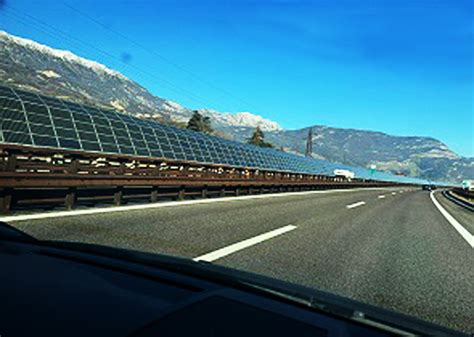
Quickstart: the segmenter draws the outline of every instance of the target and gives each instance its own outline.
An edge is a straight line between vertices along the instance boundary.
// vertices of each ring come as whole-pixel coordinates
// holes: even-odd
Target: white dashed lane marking
[[[346,206],[346,208],[350,209],[355,208],[360,206],[365,205],[365,202],[363,201],[359,201],[361,202],[357,202]]]
[[[296,226],[292,225],[288,225],[278,229],[250,238],[228,246],[206,254],[192,259],[195,261],[204,261],[211,262],[218,259],[257,244],[264,241],[283,234],[287,232],[291,231],[297,228]]]

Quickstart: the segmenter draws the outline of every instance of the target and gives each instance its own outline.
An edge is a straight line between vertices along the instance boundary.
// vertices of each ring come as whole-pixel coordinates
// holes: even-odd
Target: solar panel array
[[[307,158],[273,149],[263,148],[224,139],[189,130],[166,126],[153,121],[139,119],[111,110],[88,106],[7,87],[0,86],[0,142],[27,145],[118,154],[149,156],[177,160],[193,161],[202,163],[223,164],[239,167],[245,167],[289,172],[333,175],[334,169],[347,169],[356,173],[356,177],[375,180],[423,183],[423,180],[397,176],[382,172],[371,173],[366,169],[331,163],[327,161]]]

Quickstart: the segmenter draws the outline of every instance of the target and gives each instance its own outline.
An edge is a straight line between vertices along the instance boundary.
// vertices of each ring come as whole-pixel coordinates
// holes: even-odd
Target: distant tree
[[[251,137],[247,140],[248,143],[254,145],[262,147],[272,148],[274,146],[270,143],[265,142],[264,137],[265,137],[263,131],[259,128],[261,127],[257,126]]]
[[[193,114],[189,121],[188,120],[187,129],[200,132],[201,130],[202,132],[202,115],[197,111],[193,111]]]
[[[248,143],[253,145],[260,146],[264,141],[264,134],[262,130],[261,130],[259,126],[257,126],[251,137],[251,138],[248,139]]]
[[[207,133],[209,134],[213,133],[214,130],[212,129],[211,122],[210,118],[206,116],[205,117],[200,114],[196,109],[188,122],[187,126],[186,128],[194,131]]]

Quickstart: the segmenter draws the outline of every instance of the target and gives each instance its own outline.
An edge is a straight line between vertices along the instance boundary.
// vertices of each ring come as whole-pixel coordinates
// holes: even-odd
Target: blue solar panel
[[[78,150],[158,157],[166,159],[194,161],[203,163],[226,164],[233,166],[290,172],[329,175],[334,176],[334,169],[345,169],[354,172],[357,178],[403,182],[423,183],[425,180],[398,176],[382,172],[372,172],[368,169],[333,163],[322,160],[307,158],[269,148],[261,148],[171,126],[166,126],[150,120],[143,120],[108,109],[100,109],[20,90],[0,86],[0,133],[2,142]]]

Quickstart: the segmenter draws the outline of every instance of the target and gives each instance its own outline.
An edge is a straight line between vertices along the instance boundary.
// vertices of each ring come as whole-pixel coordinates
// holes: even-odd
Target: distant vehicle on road
[[[474,191],[474,180],[470,179],[471,180],[463,180],[462,184],[462,188],[469,191]]]
[[[355,173],[349,170],[341,169],[335,169],[334,171],[334,175],[339,177],[343,177],[349,180],[349,181],[355,178]]]
[[[435,190],[438,188],[435,185],[431,184],[426,184],[422,186],[422,190],[426,190],[430,191]]]

